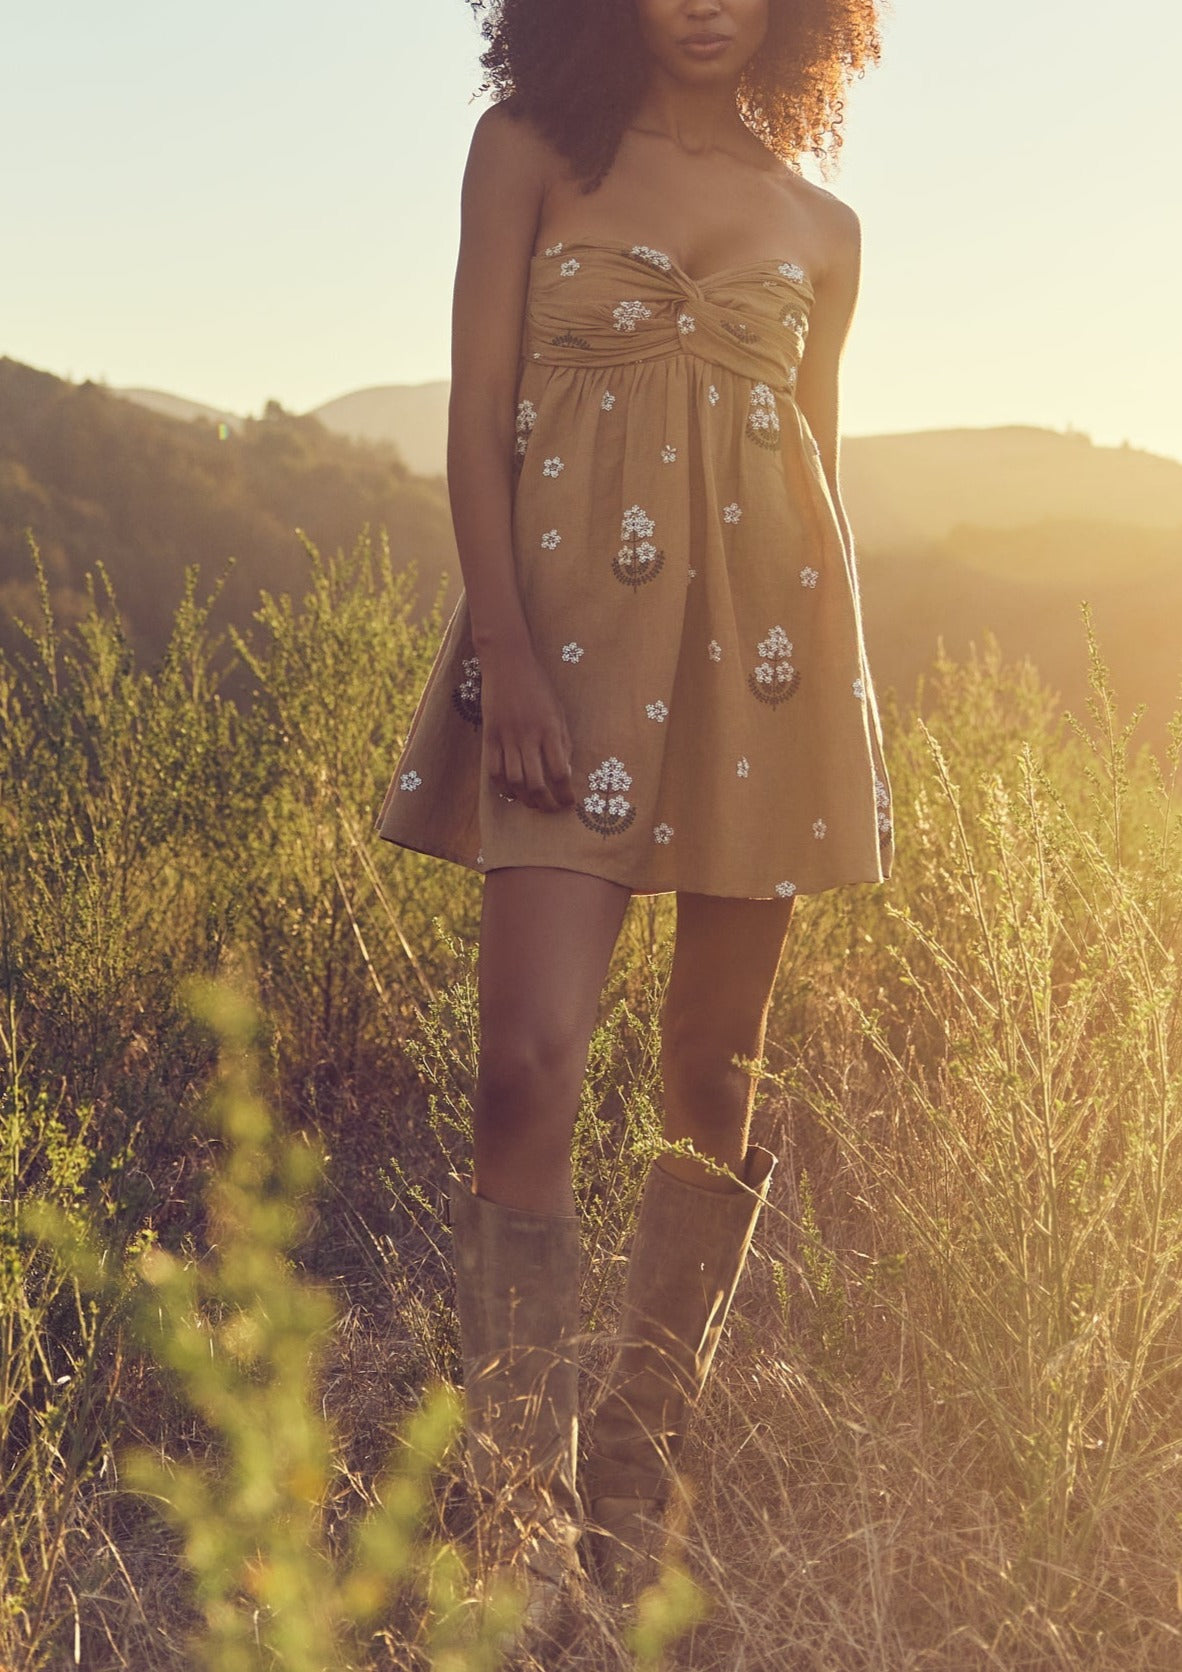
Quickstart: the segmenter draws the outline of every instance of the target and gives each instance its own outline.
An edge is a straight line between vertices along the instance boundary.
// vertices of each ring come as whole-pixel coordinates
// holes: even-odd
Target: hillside
[[[201,417],[186,421],[152,410],[91,383],[75,385],[7,359],[0,359],[0,610],[28,615],[36,606],[25,528],[32,527],[45,561],[56,609],[67,620],[84,608],[84,575],[101,563],[109,572],[136,648],[150,657],[164,644],[187,565],[200,565],[202,586],[211,588],[231,558],[235,559],[213,621],[248,626],[261,589],[303,595],[308,561],[296,531],[301,528],[323,550],[350,546],[363,524],[387,528],[396,565],[419,567],[421,601],[430,602],[443,570],[457,570],[445,485],[413,475],[389,446],[355,444],[329,431],[313,417],[290,415],[271,402],[263,418],[243,420],[236,431]]]

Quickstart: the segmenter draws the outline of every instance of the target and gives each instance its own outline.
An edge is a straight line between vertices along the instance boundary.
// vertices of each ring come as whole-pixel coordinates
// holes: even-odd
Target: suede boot
[[[595,1563],[605,1587],[623,1602],[634,1601],[641,1588],[657,1579],[665,1538],[665,1510],[690,1408],[703,1389],[768,1190],[776,1157],[758,1145],[748,1147],[744,1184],[724,1193],[680,1181],[655,1162],[650,1169],[640,1207],[626,1281],[617,1350],[595,1418],[584,1493],[590,1514]]]
[[[509,1574],[524,1587],[526,1645],[547,1641],[559,1628],[569,1592],[581,1573],[575,1549],[582,1529],[582,1506],[576,1490],[580,1233],[578,1216],[543,1216],[504,1207],[477,1195],[459,1179],[453,1179],[450,1203],[467,1422],[468,1455],[481,1506],[479,1529],[484,1576]]]

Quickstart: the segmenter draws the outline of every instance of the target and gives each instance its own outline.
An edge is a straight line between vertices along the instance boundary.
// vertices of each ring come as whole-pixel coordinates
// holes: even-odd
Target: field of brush
[[[371,827],[442,626],[416,619],[414,583],[365,537],[348,556],[309,555],[307,597],[261,600],[250,636],[217,646],[191,586],[159,666],[137,667],[102,588],[77,626],[30,620],[24,651],[0,670],[0,1667],[95,1672],[327,1672],[493,1667],[497,1652],[469,1624],[474,1542],[455,1431],[458,1360],[443,1200],[448,1169],[465,1170],[475,1046],[473,965],[479,879],[379,842]],[[752,1135],[782,1159],[688,1452],[679,1514],[689,1554],[630,1637],[592,1597],[563,1667],[664,1666],[714,1672],[1149,1672],[1182,1657],[1182,846],[1178,837],[1182,712],[1160,756],[1138,745],[1084,613],[1078,656],[1091,675],[1088,710],[1067,719],[1031,664],[1006,665],[992,639],[963,663],[938,658],[914,693],[879,691],[898,842],[893,879],[799,900],[777,990]],[[673,901],[648,898],[629,908],[592,1049],[574,1156],[584,1226],[587,1395],[604,1365],[639,1184],[659,1141],[659,1016]],[[231,655],[248,669],[248,700],[218,690]]]

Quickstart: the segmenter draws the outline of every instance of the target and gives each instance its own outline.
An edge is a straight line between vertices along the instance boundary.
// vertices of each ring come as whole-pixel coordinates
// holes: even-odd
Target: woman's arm
[[[461,194],[461,238],[453,298],[452,361],[447,458],[449,495],[473,638],[482,673],[483,765],[495,789],[548,812],[574,803],[570,780],[570,742],[564,716],[535,656],[517,587],[511,534],[516,390],[530,259],[552,158],[533,129],[495,105],[481,116],[473,135]]]
[[[832,253],[828,267],[816,286],[804,356],[798,376],[796,400],[818,445],[819,454],[847,554],[853,559],[852,535],[839,492],[839,366],[859,292],[861,257],[861,228],[856,212],[839,200],[825,193],[826,242]]]

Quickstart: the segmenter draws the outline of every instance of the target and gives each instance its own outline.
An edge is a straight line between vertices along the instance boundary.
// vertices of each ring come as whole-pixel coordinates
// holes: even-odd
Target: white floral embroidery
[[[662,271],[668,272],[672,267],[671,259],[661,251],[642,245],[633,245],[630,254],[649,263]]]
[[[747,757],[740,757],[737,763],[736,771],[739,778],[744,779],[748,778],[750,770],[750,764]]]
[[[696,322],[694,316],[684,309],[677,317],[677,325],[680,333],[687,334],[696,330]]]
[[[774,393],[766,382],[757,382],[751,388],[749,400],[749,410],[746,422],[746,434],[750,439],[771,450],[779,445],[780,426]]]
[[[421,787],[422,779],[415,769],[402,774],[399,781],[401,789],[406,792],[412,792]]]
[[[622,832],[631,824],[635,815],[635,807],[627,800],[625,792],[631,788],[632,778],[618,757],[609,757],[588,775],[589,792],[576,810],[581,821],[590,828],[605,836]]]
[[[737,502],[732,502],[724,507],[722,514],[724,522],[731,524],[736,524],[741,520],[742,514],[742,510]]]
[[[557,456],[543,460],[543,477],[556,478],[564,468],[564,462],[560,457]]]
[[[552,550],[556,548],[561,540],[561,536],[557,528],[553,528],[543,534],[540,542],[543,549]]]
[[[718,641],[712,639],[709,643],[708,648],[708,654],[711,660],[716,663],[721,661],[722,653],[722,648]]]
[[[804,271],[798,264],[790,262],[779,263],[779,270],[782,276],[791,280],[802,281],[805,277]]]
[[[609,390],[604,392],[600,403],[602,410],[609,412],[613,409],[616,402],[616,397],[614,393]]]
[[[777,897],[784,898],[789,898],[796,894],[796,885],[790,881],[780,881],[775,886],[775,893]]]
[[[667,719],[669,710],[663,701],[657,701],[646,705],[646,714],[649,719],[658,723],[662,723]]]
[[[560,242],[546,248],[545,255],[551,257],[556,256],[562,252],[564,243]]]
[[[573,276],[576,272],[580,270],[581,264],[576,258],[572,257],[561,263],[560,272],[563,276]]]
[[[622,583],[636,587],[653,578],[663,567],[666,554],[650,539],[655,527],[654,521],[637,503],[622,513],[621,545],[612,564],[613,573]]]
[[[479,867],[483,867],[485,863],[485,858],[482,851],[476,855],[475,864]]]
[[[666,443],[661,450],[661,458],[664,463],[669,464],[676,462],[677,456],[677,448],[671,444]]]
[[[760,700],[773,705],[779,704],[794,693],[799,683],[799,673],[792,663],[793,646],[781,625],[771,627],[766,638],[757,645],[757,653],[760,659],[749,678],[749,687]]]
[[[886,784],[875,772],[875,792],[877,811],[877,823],[880,834],[884,837],[891,835],[892,821],[890,814],[890,794]]]
[[[814,838],[819,840],[824,838],[827,833],[827,827],[826,822],[822,819],[818,818],[812,825],[812,831]]]
[[[618,331],[631,333],[635,331],[638,320],[652,318],[651,310],[640,300],[622,300],[613,310],[614,328]]]
[[[453,706],[465,721],[477,727],[482,723],[482,677],[479,658],[474,656],[462,659],[462,678],[452,691]]]
[[[852,681],[852,687],[853,693],[859,701],[864,701],[866,696],[864,683],[862,678],[859,676]]]
[[[653,842],[662,845],[668,845],[671,841],[674,834],[673,828],[669,824],[662,822],[655,826],[653,830]]]
[[[515,425],[516,433],[516,451],[519,457],[525,454],[530,434],[534,427],[537,416],[536,408],[530,400],[522,400],[517,404]]]
[[[800,580],[803,587],[815,588],[819,577],[819,572],[811,566],[805,566],[800,572]]]
[[[720,393],[715,385],[710,384],[708,388],[707,397],[712,406],[717,404],[720,398]]]
[[[795,393],[798,379],[798,368],[792,365],[788,370],[787,377],[787,385],[789,393]]]
[[[581,660],[584,654],[584,648],[575,641],[571,641],[562,647],[561,656],[564,663],[576,664]]]
[[[697,577],[697,571],[695,567],[690,567],[687,572],[689,581]]]
[[[779,317],[782,325],[803,337],[807,334],[808,323],[805,315],[793,307],[786,307]]]

